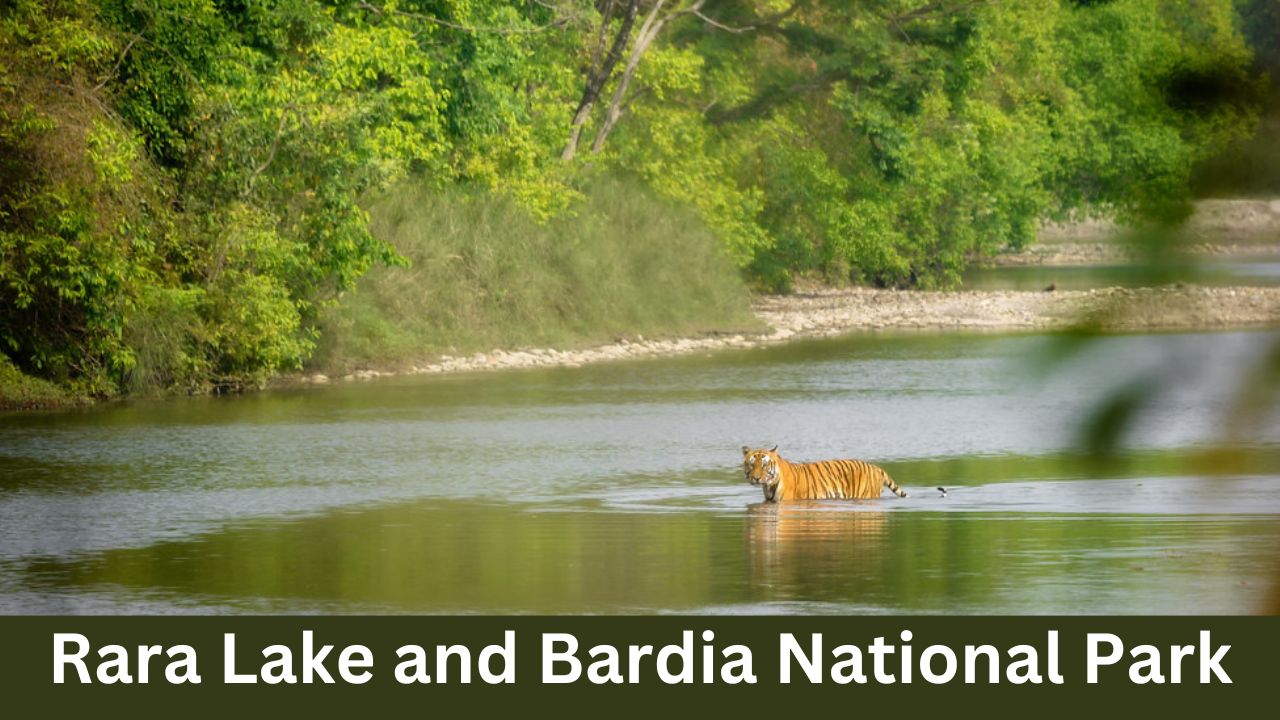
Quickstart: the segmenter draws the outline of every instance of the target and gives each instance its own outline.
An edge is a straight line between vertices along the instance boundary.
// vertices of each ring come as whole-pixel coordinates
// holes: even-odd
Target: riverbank
[[[757,334],[708,335],[675,339],[623,338],[611,343],[580,349],[539,348],[485,352],[455,357],[447,355],[399,368],[365,369],[334,377],[318,373],[283,378],[281,382],[323,384],[338,381],[357,381],[404,374],[428,374],[540,367],[575,367],[598,362],[771,345],[800,339],[863,332],[918,330],[943,331],[1024,331],[1065,329],[1082,323],[1109,331],[1280,327],[1280,287],[1205,287],[1185,285],[1134,289],[1121,288],[1051,292],[987,291],[924,292],[859,288],[822,290],[785,296],[756,296],[751,303],[755,314],[769,329]]]
[[[1182,227],[1162,244],[1163,253],[1173,252],[1190,261],[1206,258],[1280,259],[1280,199],[1216,199],[1197,201],[1193,214]],[[1141,243],[1124,243],[1123,238],[1129,229],[1108,220],[1085,219],[1067,223],[1045,223],[1040,227],[1035,244],[1020,251],[1000,254],[992,260],[996,266],[1024,266],[1029,265],[1062,266],[1115,265],[1143,261]]]
[[[574,348],[527,348],[431,357],[398,366],[366,367],[336,376],[317,372],[280,375],[271,381],[272,386],[320,385],[402,375],[435,374],[543,367],[577,367],[594,363],[773,345],[797,340],[861,332],[918,331],[955,332],[1048,331],[1083,324],[1108,331],[1177,330],[1280,327],[1280,287],[1214,287],[1177,285],[1151,288],[1119,288],[1047,292],[1009,291],[902,291],[864,288],[822,289],[790,295],[763,295],[752,298],[752,310],[765,329],[757,333],[724,333],[678,338],[653,338],[640,335],[590,347]],[[0,408],[14,410],[61,408],[83,404],[88,401],[67,396],[51,384],[23,376],[8,364],[0,369],[16,376],[2,383],[22,391],[0,399]]]
[[[651,338],[637,336],[584,348],[527,348],[431,357],[399,366],[369,367],[334,376],[317,372],[280,375],[271,381],[272,386],[312,385],[369,380],[382,377],[544,367],[578,367],[593,363],[772,345],[798,340],[860,332],[914,331],[955,332],[1045,331],[1085,324],[1108,331],[1179,330],[1280,327],[1280,287],[1210,287],[1182,285],[1133,289],[1123,288],[1046,292],[1008,291],[902,291],[864,288],[824,289],[790,295],[763,295],[752,298],[752,311],[766,329],[757,333],[710,334],[680,338]],[[25,389],[23,396],[3,404],[7,410],[54,408],[84,404],[83,400],[56,393],[56,386],[41,381],[14,384]]]
[[[635,318],[615,318],[612,326],[630,329],[611,342],[581,347],[546,339],[523,347],[513,333],[491,333],[490,345],[517,348],[446,354],[377,353],[353,354],[342,364],[320,365],[308,372],[284,374],[269,381],[275,386],[368,380],[380,377],[541,367],[576,367],[592,363],[771,345],[799,339],[863,332],[906,331],[952,332],[1046,331],[1084,325],[1110,331],[1181,330],[1280,327],[1280,287],[1228,286],[1219,287],[1181,284],[1144,288],[1061,289],[1052,292],[1016,290],[904,291],[863,288],[819,288],[786,296],[756,295],[749,301],[754,318],[676,323],[669,320],[679,308],[697,307],[698,300],[679,295],[663,299],[677,309],[662,313],[666,322],[638,323]],[[1280,200],[1227,200],[1199,202],[1182,247],[1198,255],[1247,259],[1280,257]],[[1129,245],[1119,240],[1120,229],[1104,223],[1085,222],[1062,226],[1046,226],[1036,247],[995,259],[999,265],[1096,266],[1130,261]],[[404,312],[402,307],[414,293],[436,295],[446,283],[438,279],[396,275],[405,271],[391,267],[377,272],[388,277],[385,298],[390,310],[355,314],[350,322],[407,348],[442,347],[447,336],[435,337],[430,324],[439,311]],[[10,364],[0,375],[0,409],[37,409],[82,404],[87,400],[68,396],[54,385],[24,376]],[[425,326],[389,334],[388,318],[408,318]],[[604,304],[613,309],[646,304],[644,297],[618,297]],[[699,327],[751,328],[761,330],[694,334]],[[459,300],[451,305],[458,322],[474,323]],[[382,287],[374,282],[363,296],[367,305]],[[654,337],[647,328],[665,326],[669,335]],[[333,337],[355,336],[335,326],[328,329]],[[419,268],[435,267],[425,256],[414,263]],[[723,308],[711,317],[730,317],[732,313]],[[681,287],[679,280],[663,286]]]

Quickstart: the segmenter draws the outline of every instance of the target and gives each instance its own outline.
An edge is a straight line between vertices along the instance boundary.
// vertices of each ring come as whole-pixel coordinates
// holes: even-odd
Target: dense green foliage
[[[769,0],[329,0],[13,0],[0,7],[0,349],[22,369],[94,395],[151,387],[197,388],[258,382],[277,370],[298,367],[316,349],[318,317],[372,267],[404,260],[371,226],[367,198],[399,182],[413,182],[431,193],[456,185],[506,198],[535,219],[581,238],[612,222],[582,203],[618,172],[639,178],[655,195],[693,210],[729,257],[757,285],[783,289],[797,272],[884,285],[931,287],[955,283],[963,266],[999,249],[1032,242],[1038,219],[1075,212],[1175,216],[1183,210],[1192,167],[1250,126],[1249,54],[1228,0],[996,3],[955,0],[874,0],[859,3]]]
[[[78,404],[82,399],[69,395],[65,390],[48,381],[23,374],[6,356],[0,354],[0,410],[21,410],[61,408]]]
[[[420,359],[424,353],[463,353],[501,347],[560,346],[674,332],[683,334],[756,329],[742,282],[692,211],[659,201],[628,183],[610,181],[593,188],[578,215],[539,223],[513,202],[490,195],[430,192],[418,187],[396,187],[372,205],[373,230],[412,262],[409,266],[376,268],[360,282],[356,291],[322,314],[314,366],[336,373],[367,365],[384,366]]]
[[[1280,194],[1280,3],[1275,0],[1237,0],[1242,29],[1253,52],[1254,72],[1267,80],[1261,99],[1261,118],[1255,133],[1232,144],[1223,152],[1210,159],[1199,168],[1194,179],[1193,190],[1198,197],[1274,197]]]

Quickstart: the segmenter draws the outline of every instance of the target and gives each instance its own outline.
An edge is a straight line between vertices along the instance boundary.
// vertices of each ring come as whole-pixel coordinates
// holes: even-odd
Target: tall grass
[[[589,192],[574,214],[540,224],[511,202],[491,194],[401,186],[371,205],[372,229],[410,261],[410,267],[376,268],[320,318],[320,341],[310,366],[335,372],[363,365],[397,365],[436,354],[535,346],[572,347],[638,335],[665,336],[749,329],[758,325],[749,310],[749,296],[732,263],[721,253],[717,240],[688,212],[661,201],[633,184],[608,179]]]

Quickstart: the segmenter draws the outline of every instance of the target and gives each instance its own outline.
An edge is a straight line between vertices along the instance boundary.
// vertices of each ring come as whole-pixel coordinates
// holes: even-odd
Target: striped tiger
[[[748,482],[762,487],[765,501],[817,499],[862,499],[879,497],[885,486],[900,497],[908,497],[907,493],[898,486],[882,468],[864,461],[849,459],[801,463],[788,462],[777,453],[777,445],[770,449],[753,449],[743,445],[744,473]]]

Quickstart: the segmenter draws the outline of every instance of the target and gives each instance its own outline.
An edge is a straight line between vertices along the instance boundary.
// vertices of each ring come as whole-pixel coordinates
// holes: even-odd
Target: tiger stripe
[[[781,457],[774,448],[753,450],[744,446],[744,472],[749,482],[761,485],[766,501],[824,499],[866,499],[880,497],[885,487],[900,497],[909,497],[893,480],[884,469],[862,460],[846,459],[799,463],[790,462]]]

